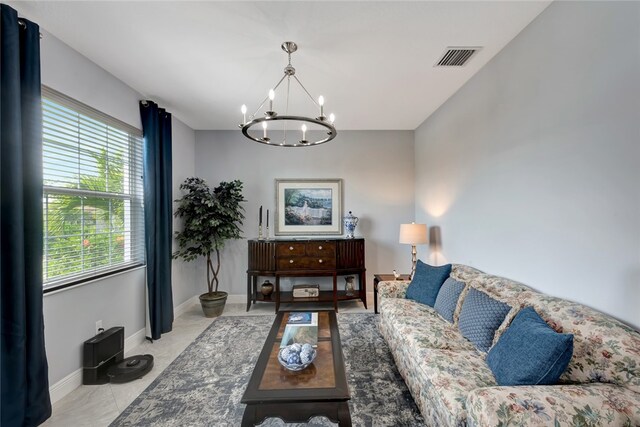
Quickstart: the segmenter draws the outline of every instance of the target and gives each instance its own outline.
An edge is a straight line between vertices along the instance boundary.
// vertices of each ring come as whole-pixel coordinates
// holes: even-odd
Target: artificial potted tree
[[[222,312],[229,293],[222,291],[218,291],[219,281],[219,273],[221,264],[220,253],[228,240],[241,238],[241,231],[240,227],[244,218],[243,209],[240,203],[245,201],[242,194],[243,183],[238,180],[227,182],[222,182],[212,191],[204,179],[193,177],[186,179],[179,188],[184,191],[184,196],[176,201],[178,205],[175,216],[183,219],[183,230],[175,233],[179,248],[173,255],[174,259],[180,258],[189,262],[206,256],[207,280],[208,291],[200,296],[201,306],[206,317],[218,317]],[[211,258],[215,252],[215,265]]]

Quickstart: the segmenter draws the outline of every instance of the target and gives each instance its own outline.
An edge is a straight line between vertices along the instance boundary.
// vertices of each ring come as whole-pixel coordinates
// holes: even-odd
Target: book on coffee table
[[[295,343],[305,344],[306,343],[310,344],[316,347],[318,340],[318,313],[312,312],[291,312],[283,333],[283,336],[280,345],[281,348]]]
[[[317,326],[318,322],[318,313],[314,312],[291,312],[287,321],[287,325],[297,324],[298,325],[313,325]]]

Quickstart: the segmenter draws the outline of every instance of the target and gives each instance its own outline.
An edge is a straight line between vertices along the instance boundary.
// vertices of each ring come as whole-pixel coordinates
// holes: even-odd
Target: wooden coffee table
[[[253,426],[271,417],[277,417],[286,422],[306,422],[314,416],[324,416],[342,426],[352,426],[348,404],[350,397],[335,311],[319,311],[318,320],[319,324],[317,354],[316,358],[310,366],[298,373],[287,370],[278,363],[277,357],[284,328],[289,316],[289,312],[279,312],[267,338],[241,402],[247,405],[242,421],[242,426]]]

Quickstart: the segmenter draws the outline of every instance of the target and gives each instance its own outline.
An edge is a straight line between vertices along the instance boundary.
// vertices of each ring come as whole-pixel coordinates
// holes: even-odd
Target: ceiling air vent
[[[464,66],[475,53],[481,49],[480,47],[448,47],[444,53],[435,66],[438,67],[444,66],[445,67],[459,67]]]

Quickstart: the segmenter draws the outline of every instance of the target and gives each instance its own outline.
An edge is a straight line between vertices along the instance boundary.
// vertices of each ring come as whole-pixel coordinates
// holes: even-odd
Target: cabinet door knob
[[[322,250],[322,246],[321,245],[317,248],[320,250]]]
[[[294,249],[292,245],[291,247],[290,245],[289,250],[293,250]]]
[[[289,263],[292,264],[294,263],[294,260],[290,259],[292,260],[289,260]]]
[[[323,263],[323,260],[321,259],[319,259],[319,263]]]

